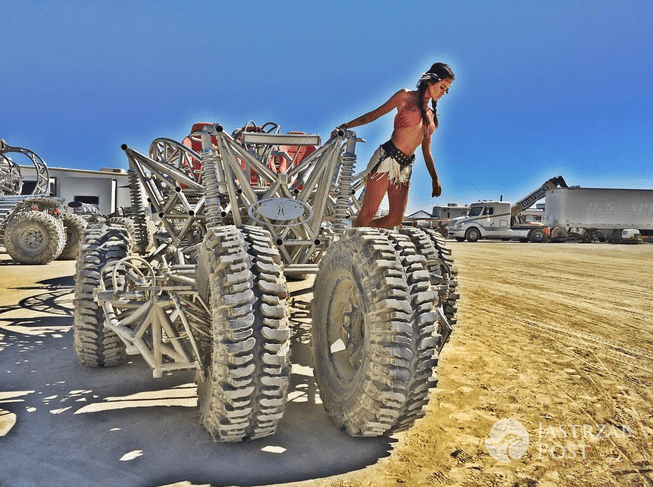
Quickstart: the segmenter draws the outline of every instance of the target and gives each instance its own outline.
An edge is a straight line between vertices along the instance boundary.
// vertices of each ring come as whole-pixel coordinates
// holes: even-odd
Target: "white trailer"
[[[552,189],[546,193],[546,201],[544,223],[553,228],[551,236],[554,240],[574,235],[590,241],[596,238],[614,242],[622,241],[622,236],[653,235],[653,190],[645,189],[572,188]]]

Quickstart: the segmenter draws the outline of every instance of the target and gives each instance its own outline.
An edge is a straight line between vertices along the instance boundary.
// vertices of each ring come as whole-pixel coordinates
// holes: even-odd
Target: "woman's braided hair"
[[[444,79],[449,79],[453,81],[455,77],[450,67],[444,63],[434,63],[428,71],[422,75],[417,84],[418,92],[418,104],[425,126],[429,123],[424,103],[425,94],[430,84],[440,81]],[[437,101],[432,99],[432,108],[434,115],[434,123],[436,127],[438,126],[437,109]]]

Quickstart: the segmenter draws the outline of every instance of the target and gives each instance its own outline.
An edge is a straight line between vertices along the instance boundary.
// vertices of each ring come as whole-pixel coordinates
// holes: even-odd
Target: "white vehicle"
[[[621,238],[622,242],[626,242],[639,243],[642,241],[640,231],[637,229],[625,229],[621,231]]]
[[[484,201],[471,204],[468,216],[457,220],[449,231],[449,236],[461,242],[465,240],[475,242],[482,238],[497,239],[518,239],[523,241],[544,242],[547,238],[543,224],[535,222],[520,223],[519,215],[515,220],[511,215],[511,203],[499,201]]]
[[[453,220],[449,230],[449,236],[461,242],[465,240],[475,242],[481,238],[500,239],[517,239],[521,241],[544,242],[548,239],[544,226],[541,222],[533,221],[527,222],[523,215],[524,211],[531,207],[534,203],[545,196],[548,191],[558,186],[567,187],[563,177],[559,176],[549,180],[536,190],[512,206],[510,202],[498,201],[487,201],[472,203],[467,216]]]
[[[653,190],[639,189],[573,188],[555,189],[546,193],[545,224],[553,228],[552,237],[557,240],[572,236],[588,242],[597,239],[615,243],[631,240],[637,240],[636,234],[649,236],[653,234]]]

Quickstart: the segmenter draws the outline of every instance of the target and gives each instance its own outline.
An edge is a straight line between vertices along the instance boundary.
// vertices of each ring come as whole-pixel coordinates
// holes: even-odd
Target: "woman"
[[[397,108],[397,113],[394,120],[394,129],[390,140],[378,148],[372,157],[366,170],[366,189],[361,209],[355,222],[355,226],[361,226],[388,228],[401,225],[407,204],[410,179],[415,150],[421,144],[425,163],[432,180],[432,197],[440,196],[442,190],[437,176],[431,151],[431,137],[438,125],[436,109],[438,100],[447,93],[455,77],[449,66],[443,63],[435,63],[420,79],[415,90],[401,89],[386,102],[376,109],[339,126],[338,129],[349,129],[369,123]],[[389,214],[381,218],[373,219],[386,192],[389,200]],[[428,108],[428,100],[432,100],[432,108]]]

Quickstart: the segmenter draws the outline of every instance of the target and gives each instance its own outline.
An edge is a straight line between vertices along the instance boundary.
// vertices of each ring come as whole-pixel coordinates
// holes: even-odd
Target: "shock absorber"
[[[201,170],[204,183],[206,199],[206,226],[209,227],[220,225],[225,215],[221,204],[220,187],[221,179],[214,155],[214,150],[212,146],[211,135],[206,133],[202,133],[202,150],[200,154],[201,158]]]
[[[132,214],[135,226],[135,231],[136,247],[143,253],[148,246],[148,224],[146,210],[149,206],[145,204],[143,197],[143,187],[138,177],[133,169],[129,169],[127,174],[129,183]]]
[[[348,227],[347,222],[349,220],[352,191],[352,186],[354,167],[356,161],[355,148],[357,138],[350,136],[347,139],[344,153],[340,157],[340,168],[337,186],[337,195],[335,205],[333,226],[337,231],[343,231]]]

